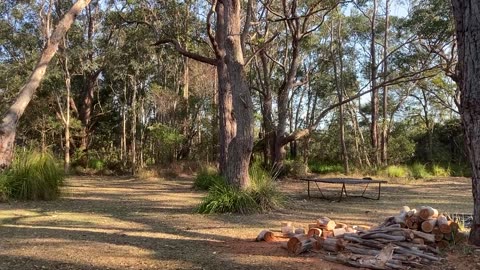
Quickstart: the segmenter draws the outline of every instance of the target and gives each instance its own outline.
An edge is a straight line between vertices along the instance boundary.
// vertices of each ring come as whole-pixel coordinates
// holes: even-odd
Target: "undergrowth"
[[[216,168],[208,166],[201,169],[198,173],[193,184],[194,188],[201,190],[208,190],[212,187],[218,184],[223,184],[224,180],[219,174]]]
[[[0,188],[6,197],[14,199],[27,200],[51,200],[57,198],[61,192],[59,188],[62,184],[65,176],[63,170],[56,162],[55,158],[49,154],[34,152],[18,153],[12,164],[12,166],[2,173]]]
[[[247,189],[243,190],[233,186],[229,185],[224,181],[215,182],[210,188],[208,194],[197,208],[197,212],[206,214],[217,213],[239,213],[244,214],[268,211],[282,206],[284,201],[284,197],[278,190],[275,181],[276,174],[272,175],[264,170],[260,165],[253,165],[249,171],[251,183]]]

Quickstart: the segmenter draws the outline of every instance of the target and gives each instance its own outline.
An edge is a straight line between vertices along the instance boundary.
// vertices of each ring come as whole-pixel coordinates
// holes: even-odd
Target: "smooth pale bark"
[[[378,91],[376,78],[377,76],[376,49],[376,20],[377,4],[377,0],[373,0],[373,6],[372,15],[370,19],[371,21],[371,39],[370,50],[371,60],[370,64],[371,72],[370,76],[372,93],[371,94],[371,128],[370,132],[371,138],[371,145],[377,166],[379,163],[378,146],[378,124],[379,104]]]
[[[469,240],[474,245],[480,246],[480,105],[480,18],[480,1],[474,1],[452,0],[454,19],[455,17],[456,35],[458,50],[458,58],[457,71],[458,79],[457,83],[461,94],[461,102],[460,111],[464,128],[465,142],[467,147],[472,169],[472,190],[474,203],[473,222],[471,229]]]
[[[381,159],[382,163],[386,165],[388,162],[388,150],[387,152],[388,144],[388,128],[387,119],[388,111],[387,113],[388,103],[388,86],[384,84],[383,89],[383,114],[382,125],[381,148]],[[383,80],[384,82],[388,80],[388,41],[389,19],[389,0],[385,0],[385,22],[384,26],[385,26],[383,49]]]
[[[39,86],[43,78],[49,63],[57,51],[60,43],[74,21],[76,16],[89,4],[90,0],[78,0],[58,23],[43,51],[40,58],[26,84],[22,87],[16,100],[12,106],[8,110],[2,119],[0,126],[0,170],[10,166],[13,156],[16,131],[19,119],[23,114],[26,108],[30,102],[35,92]]]

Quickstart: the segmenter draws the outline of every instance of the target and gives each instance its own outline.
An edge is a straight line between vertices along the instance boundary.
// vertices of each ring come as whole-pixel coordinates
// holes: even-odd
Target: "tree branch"
[[[154,46],[158,46],[163,44],[167,44],[169,43],[174,45],[177,52],[178,52],[184,56],[198,61],[201,62],[212,65],[217,65],[217,60],[212,58],[207,57],[194,53],[190,52],[183,48],[177,40],[171,39],[162,39],[151,45]]]

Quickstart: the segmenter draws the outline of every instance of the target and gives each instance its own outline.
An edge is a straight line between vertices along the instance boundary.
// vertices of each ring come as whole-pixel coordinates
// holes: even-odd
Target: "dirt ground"
[[[260,230],[265,228],[280,229],[280,222],[286,220],[293,221],[295,226],[305,226],[322,214],[344,223],[373,225],[379,223],[386,217],[396,213],[403,204],[415,207],[430,205],[445,213],[472,213],[471,187],[469,180],[464,178],[451,178],[409,183],[388,184],[383,187],[381,200],[376,201],[359,198],[349,198],[341,202],[306,197],[306,183],[296,180],[281,181],[281,188],[288,197],[288,205],[285,209],[262,215],[205,215],[193,214],[194,209],[205,193],[191,189],[192,178],[187,176],[170,179],[151,178],[146,179],[94,176],[83,177],[73,177],[68,179],[62,199],[46,202],[15,202],[0,204],[0,269],[10,270],[23,269],[277,269],[354,269],[322,260],[320,254],[312,253],[297,257],[289,256],[278,244],[260,243],[252,241]],[[461,246],[449,253],[447,261],[430,269],[480,269],[480,252],[468,246]],[[331,185],[323,190],[332,197],[340,187]],[[349,192],[362,192],[358,188]],[[372,195],[375,190],[366,190]]]

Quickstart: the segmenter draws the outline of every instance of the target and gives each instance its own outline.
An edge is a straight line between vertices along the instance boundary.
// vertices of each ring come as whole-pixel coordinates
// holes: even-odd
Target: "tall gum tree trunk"
[[[228,71],[229,83],[232,90],[232,103],[233,107],[232,114],[232,118],[235,123],[233,135],[235,134],[228,146],[227,167],[226,176],[231,185],[244,189],[249,186],[249,176],[248,171],[251,155],[253,148],[253,106],[248,86],[246,82],[244,67],[244,60],[240,36],[241,33],[240,0],[224,0],[223,3],[225,15],[225,27],[226,31],[225,50],[226,54],[225,61]]]
[[[480,36],[480,1],[474,1],[452,0],[453,10],[456,28],[456,36],[458,48],[458,58],[457,71],[458,79],[457,84],[461,94],[461,99],[460,110],[468,152],[472,169],[472,190],[474,203],[473,220],[469,240],[474,245],[480,246],[480,105]]]
[[[76,16],[89,4],[90,0],[78,0],[59,22],[55,28],[41,56],[27,82],[21,89],[17,98],[13,105],[8,110],[2,119],[0,126],[0,170],[10,166],[13,158],[15,139],[18,122],[32,98],[36,90],[39,86],[43,78],[49,63],[55,54],[62,39],[71,26],[74,21]]]
[[[371,42],[370,47],[371,61],[370,66],[371,64],[371,86],[372,90],[371,97],[371,110],[372,108],[371,117],[371,144],[374,157],[375,157],[376,165],[379,165],[378,142],[378,126],[379,102],[377,84],[376,78],[377,76],[376,51],[376,20],[377,4],[377,0],[373,0],[373,7],[371,21]]]

